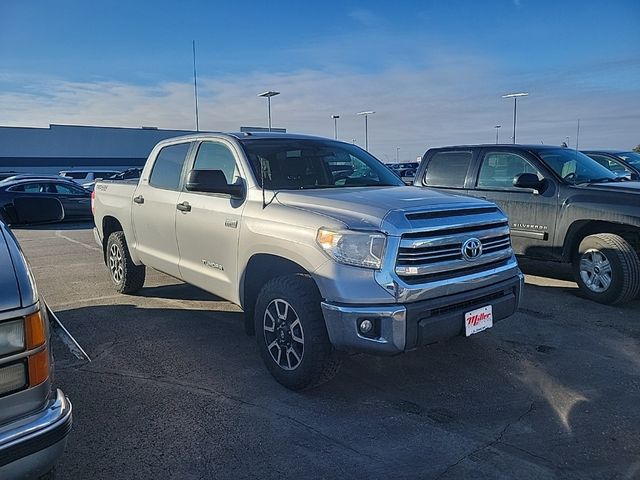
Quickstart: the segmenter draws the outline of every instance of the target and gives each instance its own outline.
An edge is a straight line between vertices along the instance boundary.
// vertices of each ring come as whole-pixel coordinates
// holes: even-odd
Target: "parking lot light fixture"
[[[513,93],[507,94],[502,96],[502,98],[513,98],[514,100],[514,104],[513,127],[513,144],[517,143],[516,142],[516,128],[517,106],[517,98],[520,97],[525,97],[529,95],[528,92],[520,92],[518,93]]]
[[[337,120],[341,117],[338,115],[332,115],[331,117],[334,121],[334,137],[337,141],[338,138],[337,127]]]
[[[357,114],[357,115],[364,116],[365,124],[365,150],[368,151],[368,116],[376,113],[374,112],[376,111],[363,111],[358,113]]]
[[[266,97],[268,101],[268,130],[270,133],[272,129],[271,114],[271,97],[275,96],[280,94],[280,92],[274,91],[266,91],[259,94],[257,95],[260,97]]]

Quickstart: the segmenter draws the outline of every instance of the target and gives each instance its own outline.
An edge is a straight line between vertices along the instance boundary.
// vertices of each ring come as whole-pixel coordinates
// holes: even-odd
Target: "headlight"
[[[9,321],[0,323],[0,356],[1,356],[22,351],[25,347],[25,338],[24,323],[23,319]]]
[[[316,240],[322,249],[332,258],[340,263],[369,268],[377,269],[381,268],[386,242],[386,237],[383,233],[374,232],[342,231],[338,232],[320,228],[318,232]]]

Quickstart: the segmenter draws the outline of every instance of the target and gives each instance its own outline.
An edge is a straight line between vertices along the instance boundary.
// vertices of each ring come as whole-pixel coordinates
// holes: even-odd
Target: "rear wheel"
[[[627,241],[618,235],[605,233],[586,236],[580,244],[574,262],[574,277],[584,295],[597,302],[605,304],[618,304],[632,300],[640,293],[640,260],[637,253]]]
[[[275,278],[268,282],[261,291],[257,300],[254,317],[257,343],[262,357],[268,370],[279,383],[292,390],[300,390],[317,386],[331,379],[337,372],[341,364],[341,358],[330,343],[320,305],[321,299],[315,283],[308,275],[297,274]]]
[[[134,293],[142,288],[145,280],[146,270],[144,265],[139,266],[134,264],[129,253],[124,233],[123,231],[112,232],[108,239],[106,250],[106,260],[110,275],[111,280],[118,292],[126,294]]]

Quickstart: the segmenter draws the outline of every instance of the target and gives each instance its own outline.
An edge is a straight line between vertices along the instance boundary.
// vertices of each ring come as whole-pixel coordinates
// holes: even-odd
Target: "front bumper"
[[[356,351],[382,355],[393,355],[425,345],[449,339],[465,333],[464,321],[465,313],[483,306],[492,305],[493,321],[497,322],[510,316],[517,310],[522,289],[523,275],[519,273],[514,277],[492,285],[455,294],[406,304],[376,305],[368,306],[322,302],[322,308],[330,340],[337,350]],[[369,319],[374,325],[371,336],[365,336],[357,329],[363,319]]]
[[[34,478],[42,475],[51,469],[64,450],[67,437],[72,425],[72,405],[61,390],[57,390],[54,397],[49,401],[43,410],[3,427],[0,431],[0,479],[11,479]]]

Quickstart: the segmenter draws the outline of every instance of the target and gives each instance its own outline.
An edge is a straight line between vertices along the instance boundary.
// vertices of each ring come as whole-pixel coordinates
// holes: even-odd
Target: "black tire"
[[[640,292],[640,261],[638,254],[626,240],[618,235],[607,233],[589,235],[581,241],[573,263],[574,277],[580,289],[585,296],[594,301],[605,304],[619,304],[633,300]]]
[[[134,264],[129,253],[124,233],[123,231],[112,232],[108,239],[105,254],[105,260],[110,274],[110,278],[116,289],[119,293],[128,294],[134,293],[140,290],[144,285],[146,270],[144,265],[138,266]]]
[[[257,299],[254,317],[256,337],[261,356],[268,370],[279,383],[292,390],[301,390],[315,387],[328,381],[335,376],[342,362],[342,356],[331,346],[320,305],[321,297],[313,280],[308,275],[296,274],[274,278],[263,287]],[[273,345],[274,339],[281,343]],[[273,332],[266,329],[273,326]],[[273,312],[278,317],[276,321]],[[282,351],[286,357],[282,358]]]

